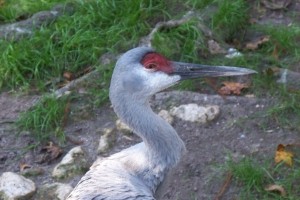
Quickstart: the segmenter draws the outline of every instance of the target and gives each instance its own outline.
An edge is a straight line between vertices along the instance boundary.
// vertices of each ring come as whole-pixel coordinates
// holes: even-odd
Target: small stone
[[[72,176],[80,172],[80,173],[86,169],[87,167],[87,161],[85,158],[85,154],[82,149],[81,146],[77,146],[70,150],[63,158],[60,163],[56,165],[52,173],[52,177],[57,178],[64,178]]]
[[[229,48],[227,52],[227,55],[225,57],[230,59],[243,56],[244,55],[237,50],[238,49],[233,48]]]
[[[203,107],[196,104],[187,104],[185,105],[181,105],[178,107],[173,107],[170,111],[171,115],[175,116],[183,120],[192,122],[196,122],[205,123],[214,119],[219,115],[220,111],[219,106],[216,105],[208,106]]]
[[[116,121],[116,126],[118,130],[126,133],[132,133],[132,130],[123,122],[119,119]]]
[[[37,193],[35,197],[35,199],[43,199],[60,200],[65,200],[70,193],[73,189],[73,187],[72,186],[68,184],[58,183],[53,183],[51,184],[46,184],[41,186]]]
[[[106,128],[102,131],[103,133],[101,137],[100,137],[98,149],[97,150],[98,154],[101,154],[106,152],[110,147],[115,140],[115,135],[113,134],[114,130],[115,129],[110,128]]]
[[[12,172],[5,172],[1,175],[0,180],[0,199],[5,200],[10,200],[29,199],[35,193],[36,189],[35,183],[29,179],[26,178],[22,176]]]
[[[247,137],[243,134],[241,134],[240,137],[240,139],[246,138]]]
[[[167,110],[161,110],[158,114],[158,115],[168,122],[170,124],[172,124],[173,123],[174,119]]]
[[[250,147],[250,153],[252,154],[258,152],[259,152],[261,146],[258,142],[257,144],[252,144]]]

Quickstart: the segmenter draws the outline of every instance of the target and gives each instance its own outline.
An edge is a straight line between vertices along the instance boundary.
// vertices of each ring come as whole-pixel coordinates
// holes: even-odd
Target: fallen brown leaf
[[[284,197],[286,196],[286,192],[284,188],[282,186],[274,184],[270,185],[269,185],[264,188],[266,191],[271,192],[279,192],[280,195]]]
[[[26,163],[22,162],[19,164],[19,167],[21,172],[28,168],[32,168],[30,167],[32,166]]]
[[[253,41],[246,43],[245,48],[245,49],[250,50],[255,50],[259,48],[259,46],[269,41],[270,40],[270,36],[266,35],[264,36],[262,36],[253,40]]]
[[[276,164],[282,162],[283,162],[289,166],[292,166],[293,164],[293,156],[294,156],[292,152],[288,151],[286,151],[285,146],[283,144],[279,144],[276,151],[275,155],[275,159],[274,159]]]
[[[60,156],[63,152],[63,151],[60,147],[56,145],[52,142],[47,142],[49,143],[40,150],[45,151],[47,151],[42,155],[41,156],[37,162],[40,163],[45,163],[45,162],[49,163],[53,160],[54,160]]]
[[[241,90],[249,87],[249,85],[247,84],[235,82],[233,82],[226,81],[221,84],[223,84],[223,88],[222,86],[218,91],[219,94],[222,95],[228,95],[232,94],[239,95],[241,94]]]
[[[63,73],[63,77],[69,81],[73,81],[71,80],[75,79],[75,75],[72,73],[67,71]]]
[[[53,142],[49,142],[47,146],[45,146],[45,150],[46,149],[49,154],[50,152],[51,158],[52,160],[57,158],[58,157],[62,154],[62,149],[58,146],[54,145],[54,143]]]

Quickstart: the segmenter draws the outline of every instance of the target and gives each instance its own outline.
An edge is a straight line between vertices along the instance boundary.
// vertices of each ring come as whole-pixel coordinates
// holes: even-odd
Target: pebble
[[[29,199],[35,193],[36,189],[35,183],[31,180],[24,177],[18,174],[11,172],[5,172],[1,175],[0,180],[0,199],[3,200],[10,200]]]
[[[73,176],[75,174],[82,171],[86,168],[87,161],[85,158],[85,154],[82,149],[81,146],[77,146],[70,150],[63,158],[60,163],[58,163],[55,167],[52,172],[52,177],[61,179],[62,178]]]

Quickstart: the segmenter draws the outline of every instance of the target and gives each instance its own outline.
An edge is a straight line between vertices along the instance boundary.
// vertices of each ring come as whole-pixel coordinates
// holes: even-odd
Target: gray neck
[[[129,95],[124,95],[121,100],[115,100],[111,99],[115,111],[121,120],[127,124],[136,134],[142,138],[144,142],[149,154],[150,164],[154,167],[160,166],[164,168],[169,168],[175,165],[179,160],[182,154],[185,149],[184,143],[177,134],[173,127],[152,111],[148,102],[148,100],[144,101],[134,99]]]

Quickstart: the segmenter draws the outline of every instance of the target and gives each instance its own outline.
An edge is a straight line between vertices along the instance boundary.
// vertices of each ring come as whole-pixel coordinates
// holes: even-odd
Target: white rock
[[[187,104],[185,105],[181,105],[178,107],[174,107],[170,110],[170,114],[179,118],[186,121],[196,122],[205,123],[214,119],[219,115],[220,111],[220,110],[219,106],[215,105],[211,105],[203,107],[196,104]]]
[[[123,122],[119,119],[116,121],[116,126],[119,131],[126,131],[124,132],[129,133],[133,131]]]
[[[244,55],[237,50],[238,49],[233,48],[229,48],[227,52],[227,55],[225,55],[226,58],[230,58],[230,59],[243,56]]]
[[[35,183],[29,179],[26,178],[22,176],[12,172],[5,172],[1,175],[0,180],[0,199],[3,200],[11,200],[28,199],[35,193],[36,189]]]
[[[73,189],[73,187],[68,184],[58,183],[53,183],[51,184],[46,184],[40,187],[40,188],[35,197],[35,199],[44,199],[61,200],[65,200],[69,194],[70,194]]]
[[[110,128],[105,128],[104,130],[103,128],[102,134],[99,141],[99,145],[97,151],[100,154],[106,152],[114,141],[115,140],[115,136],[113,134],[114,129]]]
[[[57,178],[62,178],[71,176],[76,173],[82,171],[86,166],[87,162],[85,158],[85,155],[80,145],[70,150],[63,158],[59,164],[57,164],[53,170],[52,175],[52,177]]]
[[[168,122],[170,124],[172,124],[174,119],[167,110],[161,110],[158,114],[158,115]]]

